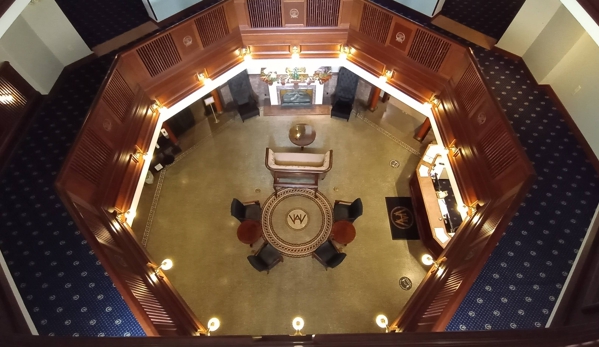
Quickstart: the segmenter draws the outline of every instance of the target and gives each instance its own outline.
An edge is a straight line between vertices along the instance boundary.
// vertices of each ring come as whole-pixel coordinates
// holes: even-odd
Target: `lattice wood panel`
[[[154,295],[140,276],[126,272],[122,272],[121,274],[133,294],[141,305],[153,324],[162,325],[160,326],[171,325],[175,329],[175,325],[172,319]]]
[[[103,224],[97,215],[90,211],[86,208],[76,203],[74,203],[75,206],[80,213],[93,234],[100,243],[106,244],[112,247],[120,250],[113,238],[107,229]]]
[[[281,0],[247,0],[247,4],[251,28],[263,28],[282,27],[282,21]]]
[[[203,47],[207,47],[229,34],[229,29],[225,12],[223,7],[221,6],[195,19],[194,22],[201,40]]]
[[[153,77],[167,70],[182,61],[180,55],[177,49],[171,34],[169,33],[137,49],[136,51],[150,75]]]
[[[463,266],[460,270],[451,270],[447,269],[444,271],[452,271],[452,272],[448,279],[441,289],[437,294],[424,313],[422,317],[424,319],[433,316],[437,316],[441,314],[446,307],[450,300],[457,290],[464,279],[468,268]]]
[[[114,113],[121,122],[125,121],[126,114],[134,98],[134,93],[125,81],[119,71],[117,70],[113,72],[113,76],[102,94],[102,99]]]
[[[360,24],[359,31],[382,44],[386,43],[387,36],[390,30],[393,17],[389,14],[378,8],[367,4],[364,4],[362,16]]]
[[[307,0],[307,15],[306,22],[308,27],[318,27],[337,26],[338,24],[338,20],[341,0]]]
[[[454,89],[458,99],[470,116],[476,105],[484,95],[486,91],[483,81],[479,77],[473,64],[470,64]]]
[[[111,148],[94,132],[90,130],[84,132],[81,137],[70,165],[70,168],[92,183],[97,186],[99,183],[111,153]]]
[[[518,160],[519,157],[515,145],[503,123],[498,123],[488,131],[482,138],[480,142],[480,147],[484,153],[488,168],[493,179],[496,178]]]
[[[421,29],[417,29],[408,53],[408,57],[432,70],[433,71],[438,72],[449,51],[451,44],[443,39]]]
[[[6,131],[22,116],[28,101],[26,97],[13,86],[9,81],[4,78],[0,77],[0,134],[2,134]]]

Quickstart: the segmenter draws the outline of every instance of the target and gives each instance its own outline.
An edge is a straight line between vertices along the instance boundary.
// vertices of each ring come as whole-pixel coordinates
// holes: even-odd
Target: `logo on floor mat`
[[[297,208],[292,210],[287,214],[287,223],[292,229],[297,230],[301,230],[305,228],[307,226],[308,222],[308,214],[302,209]]]
[[[414,219],[412,212],[404,206],[397,206],[392,210],[390,214],[390,218],[395,226],[400,229],[408,229],[413,225]]]

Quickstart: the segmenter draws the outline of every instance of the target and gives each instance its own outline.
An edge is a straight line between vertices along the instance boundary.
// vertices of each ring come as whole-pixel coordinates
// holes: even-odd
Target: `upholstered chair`
[[[236,218],[241,222],[248,220],[254,220],[260,222],[262,216],[262,212],[259,201],[254,201],[243,203],[238,200],[234,198],[231,204],[231,215]]]
[[[265,242],[260,249],[253,255],[248,256],[247,258],[249,262],[256,270],[260,272],[265,271],[269,272],[274,266],[283,261],[282,255],[271,245]]]
[[[348,221],[352,223],[359,217],[363,214],[363,207],[361,199],[359,198],[351,202],[336,200],[334,206],[334,221],[344,220]]]
[[[316,259],[328,270],[328,268],[334,268],[340,264],[345,258],[346,254],[339,251],[335,246],[331,240],[328,240],[320,246],[312,253],[312,257]]]

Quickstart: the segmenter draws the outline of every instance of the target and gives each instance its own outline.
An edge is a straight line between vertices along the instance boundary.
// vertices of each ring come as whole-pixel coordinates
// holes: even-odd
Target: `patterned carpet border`
[[[413,148],[409,145],[396,137],[389,132],[373,122],[368,119],[360,113],[356,111],[356,117],[360,119],[393,141],[416,156],[421,157],[422,155],[419,151]]]
[[[331,232],[333,220],[333,209],[328,199],[321,192],[308,189],[288,188],[275,193],[268,197],[263,206],[262,223],[264,236],[269,243],[284,255],[293,258],[299,258],[308,256],[327,240]],[[284,240],[277,234],[273,227],[272,219],[273,213],[278,204],[284,200],[293,196],[301,196],[310,199],[318,205],[323,221],[318,234],[312,239],[307,242],[299,244],[294,244]]]

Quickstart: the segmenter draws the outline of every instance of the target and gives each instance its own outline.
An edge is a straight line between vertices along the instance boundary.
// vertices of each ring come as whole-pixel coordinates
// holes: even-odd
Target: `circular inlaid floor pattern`
[[[313,190],[290,188],[279,191],[277,195],[273,194],[267,199],[263,206],[262,222],[265,240],[286,256],[298,258],[308,256],[328,239],[332,226],[333,219],[332,206],[326,197],[318,191],[315,195]]]

